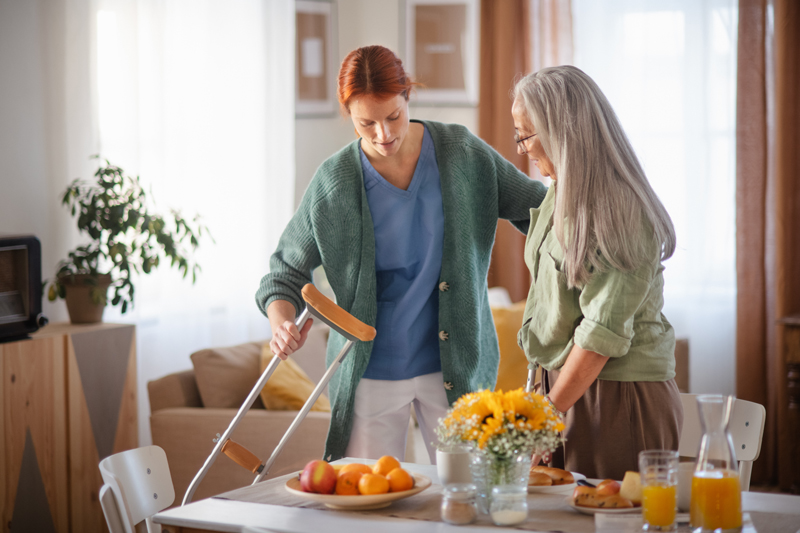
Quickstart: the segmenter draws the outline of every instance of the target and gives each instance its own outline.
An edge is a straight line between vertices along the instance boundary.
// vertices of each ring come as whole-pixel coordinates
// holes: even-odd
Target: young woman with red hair
[[[414,405],[431,461],[435,462],[433,430],[451,402],[468,392],[495,385],[499,358],[498,342],[488,302],[487,276],[498,218],[508,219],[523,232],[528,232],[531,208],[540,206],[547,189],[521,172],[463,126],[410,119],[408,101],[414,84],[393,52],[379,45],[353,50],[342,63],[337,91],[343,113],[350,116],[359,138],[322,163],[304,195],[299,208],[285,230],[255,297],[260,309],[269,318],[273,333],[271,351],[284,359],[304,344],[310,323],[298,332],[293,320],[304,306],[300,290],[317,266],[322,265],[340,306],[362,321],[377,328],[374,342],[356,344],[329,384],[333,412],[324,457],[330,461],[346,456],[372,458],[388,455],[404,458],[410,405]],[[328,364],[338,353],[346,339],[332,331],[328,345]]]

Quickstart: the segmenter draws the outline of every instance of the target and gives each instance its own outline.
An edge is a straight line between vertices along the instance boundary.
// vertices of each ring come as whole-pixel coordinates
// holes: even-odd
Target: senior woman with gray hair
[[[671,219],[653,190],[609,102],[592,79],[574,66],[547,68],[523,78],[516,84],[512,109],[519,152],[527,154],[540,171],[553,180],[541,207],[532,209],[524,257],[533,278],[518,340],[531,364],[543,367],[542,390],[555,410],[564,415],[566,444],[553,457],[551,464],[595,478],[622,479],[626,470],[638,471],[638,452],[647,449],[677,450],[683,416],[678,388],[675,383],[674,330],[663,314],[663,261],[674,253],[676,238]]]

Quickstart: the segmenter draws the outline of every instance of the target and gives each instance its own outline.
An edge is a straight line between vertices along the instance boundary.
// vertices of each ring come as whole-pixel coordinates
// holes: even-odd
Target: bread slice
[[[639,472],[627,471],[624,476],[619,494],[623,497],[631,501],[636,505],[641,505],[642,497],[642,489],[640,476]]]

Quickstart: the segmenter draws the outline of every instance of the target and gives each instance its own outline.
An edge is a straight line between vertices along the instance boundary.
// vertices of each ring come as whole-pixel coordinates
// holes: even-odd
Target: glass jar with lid
[[[475,485],[470,483],[447,484],[443,491],[441,507],[441,516],[442,520],[450,524],[457,525],[465,525],[473,522],[477,519],[478,510],[476,498],[477,490]]]
[[[520,524],[526,520],[528,515],[527,496],[527,486],[523,487],[516,485],[499,485],[492,488],[492,493],[490,507],[490,513],[492,521],[495,525],[502,526],[508,526]]]

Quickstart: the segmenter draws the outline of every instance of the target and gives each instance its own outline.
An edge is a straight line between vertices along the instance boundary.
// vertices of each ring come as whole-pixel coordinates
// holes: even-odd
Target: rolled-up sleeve
[[[596,272],[582,291],[579,301],[583,317],[574,334],[574,342],[583,349],[595,352],[607,357],[621,357],[628,353],[634,333],[634,316],[649,294],[651,282],[637,275],[644,272],[624,273],[612,268],[604,272]]]

